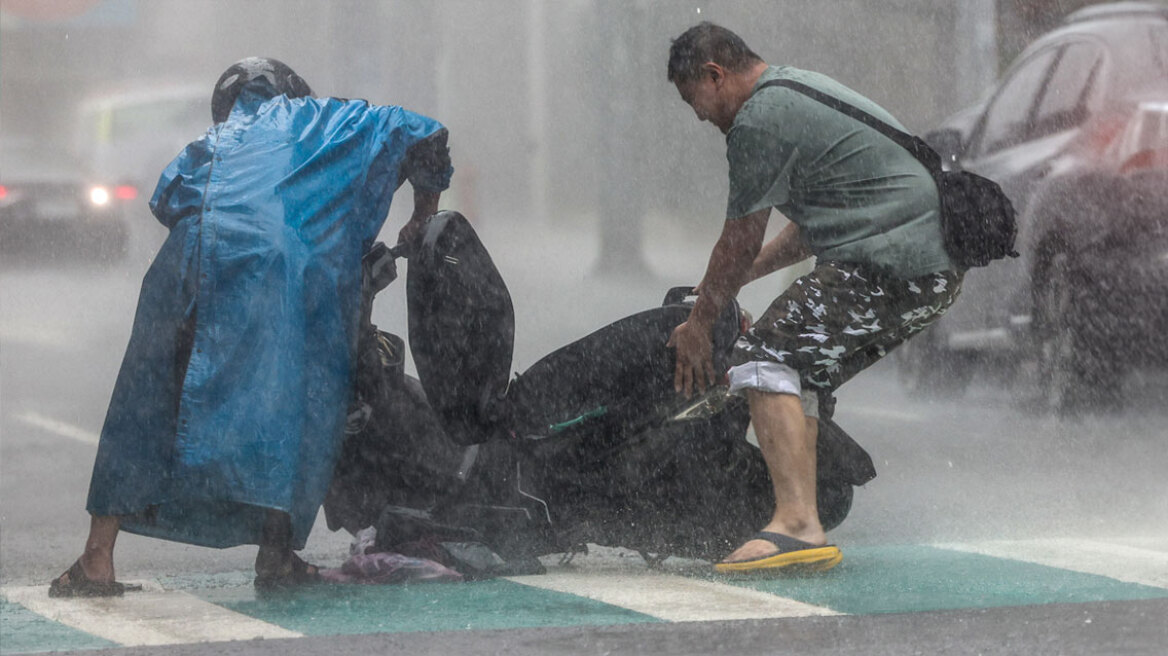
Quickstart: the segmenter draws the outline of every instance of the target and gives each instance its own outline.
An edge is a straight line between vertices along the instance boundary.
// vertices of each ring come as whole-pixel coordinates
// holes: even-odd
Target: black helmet
[[[312,91],[308,84],[287,65],[273,58],[251,57],[241,60],[230,66],[221,76],[215,86],[212,98],[212,114],[215,124],[226,120],[242,88],[248,83],[259,78],[265,78],[277,95],[285,95],[291,98],[295,98],[312,95]]]

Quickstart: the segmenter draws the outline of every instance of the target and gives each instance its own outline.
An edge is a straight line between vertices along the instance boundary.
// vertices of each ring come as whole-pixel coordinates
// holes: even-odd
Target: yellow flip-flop
[[[842,553],[836,545],[816,545],[778,533],[762,531],[749,538],[765,540],[775,545],[776,551],[760,558],[737,561],[724,561],[713,565],[716,572],[726,574],[755,574],[759,573],[778,574],[828,571],[842,561]]]

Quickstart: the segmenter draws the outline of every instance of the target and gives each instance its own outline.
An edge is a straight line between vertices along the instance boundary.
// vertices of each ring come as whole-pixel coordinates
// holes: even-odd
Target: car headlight
[[[109,190],[101,186],[95,186],[90,189],[89,196],[90,202],[97,206],[105,206],[110,202],[111,196]]]

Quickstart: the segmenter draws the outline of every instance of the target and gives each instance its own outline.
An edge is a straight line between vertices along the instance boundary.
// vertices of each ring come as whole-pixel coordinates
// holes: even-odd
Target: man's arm
[[[414,209],[410,219],[399,232],[399,242],[412,243],[420,232],[425,219],[437,212],[441,191],[448,186],[452,170],[448,144],[448,130],[442,128],[411,146],[407,151],[399,173],[399,183],[408,179],[413,187]]]
[[[701,291],[687,321],[675,329],[668,344],[676,348],[675,389],[689,397],[693,388],[702,391],[715,380],[712,359],[712,328],[716,318],[745,282],[760,251],[770,210],[766,208],[743,217],[725,221],[722,233],[714,247],[701,286]]]
[[[792,222],[785,226],[771,241],[764,245],[756,257],[751,267],[744,284],[751,282],[778,270],[795,264],[813,255],[800,237],[798,226]]]
[[[421,230],[425,219],[437,212],[440,198],[441,192],[423,190],[415,187],[413,191],[414,203],[414,209],[410,219],[399,232],[398,242],[412,244]]]

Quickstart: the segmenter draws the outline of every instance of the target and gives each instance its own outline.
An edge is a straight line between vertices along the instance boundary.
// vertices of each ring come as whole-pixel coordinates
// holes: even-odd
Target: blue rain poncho
[[[341,443],[354,373],[360,306],[361,258],[382,229],[394,190],[408,178],[415,190],[442,191],[451,177],[445,130],[439,122],[394,106],[375,106],[362,101],[275,96],[259,79],[243,90],[229,118],[189,145],[164,171],[150,203],[155,216],[171,231],[144,279],[132,332],[105,421],[93,473],[87,509],[96,516],[121,516],[124,531],[217,548],[257,543],[269,508],[291,514],[294,548],[302,549],[330,482]]]

